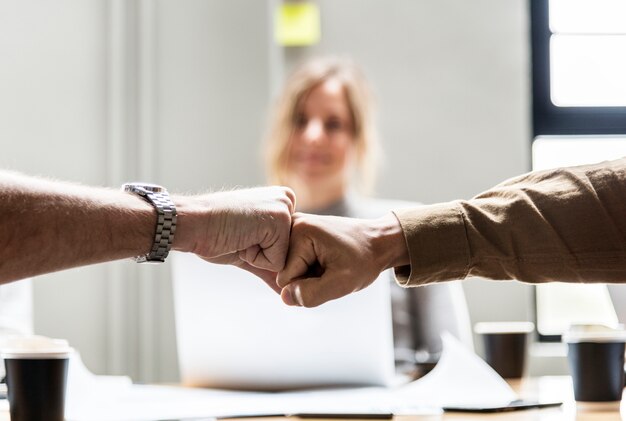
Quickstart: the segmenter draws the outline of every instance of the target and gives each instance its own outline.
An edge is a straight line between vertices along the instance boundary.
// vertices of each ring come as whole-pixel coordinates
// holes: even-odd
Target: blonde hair
[[[380,151],[374,118],[374,102],[370,88],[363,74],[351,60],[333,57],[326,57],[310,60],[298,67],[288,79],[273,109],[269,122],[269,127],[265,141],[265,162],[270,184],[286,185],[288,178],[289,141],[295,128],[296,112],[301,100],[315,87],[329,79],[337,80],[344,88],[352,117],[356,156],[357,186],[363,193],[369,193],[373,190]]]

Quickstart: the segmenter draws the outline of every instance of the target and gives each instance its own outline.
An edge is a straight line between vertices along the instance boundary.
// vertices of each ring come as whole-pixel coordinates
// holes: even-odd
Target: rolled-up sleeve
[[[467,201],[458,201],[394,212],[402,227],[410,257],[410,267],[396,268],[396,278],[401,285],[408,286],[479,276],[491,279],[513,279],[534,283],[550,281],[577,282],[626,282],[626,158],[597,164],[530,173],[507,181]]]
[[[417,208],[398,210],[394,212],[403,230],[410,258],[410,266],[396,268],[395,272],[398,283],[404,286],[436,282],[448,279],[461,279],[465,277],[469,268],[470,260],[468,240],[461,210],[458,202],[421,206]]]

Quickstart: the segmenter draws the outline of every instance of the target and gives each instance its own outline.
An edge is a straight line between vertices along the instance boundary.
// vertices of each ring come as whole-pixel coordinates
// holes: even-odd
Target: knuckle
[[[271,196],[274,201],[287,208],[287,212],[288,210],[291,215],[295,202],[296,198],[295,194],[292,189],[288,187],[280,186],[272,186],[267,188],[271,190]]]
[[[300,217],[294,217],[293,216],[292,221],[293,228],[299,228],[305,225],[305,221]]]
[[[288,187],[283,187],[283,191],[289,200],[290,204],[292,204],[295,202],[296,198],[296,196],[294,190]]]
[[[282,192],[284,195],[289,196],[294,194],[292,189],[286,186],[280,186],[279,188]]]
[[[314,215],[300,213],[296,213],[295,215],[294,213],[293,219],[297,221],[299,225],[310,227],[311,227],[315,226],[316,216]]]
[[[291,229],[292,233],[296,232],[300,234],[305,234],[307,231],[308,233],[309,225],[306,220],[307,219],[299,218],[293,218],[292,221]]]

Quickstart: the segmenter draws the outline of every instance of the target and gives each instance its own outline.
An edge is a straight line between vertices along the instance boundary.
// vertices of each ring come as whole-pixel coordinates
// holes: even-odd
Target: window
[[[533,170],[544,169],[560,166],[584,164],[626,156],[626,0],[531,0],[533,101]],[[563,331],[572,323],[602,323],[611,325],[617,323],[617,315],[626,311],[626,301],[619,292],[600,284],[588,285],[557,284],[541,285],[535,288],[535,316],[540,340],[558,341]],[[611,296],[614,300],[615,308],[611,303]],[[626,291],[626,286],[619,287]]]
[[[604,284],[579,284],[549,283],[535,286],[536,325],[540,341],[559,341],[561,334],[573,323],[597,323],[611,326],[619,323],[616,312],[623,315],[626,308],[626,297],[618,291],[614,290],[609,291]],[[626,155],[626,136],[539,136],[533,143],[532,150],[533,170],[541,170],[564,166],[570,166],[618,158]],[[626,291],[626,284],[614,287]]]
[[[545,135],[577,135],[626,134],[626,0],[531,0],[533,83],[533,122],[534,136]]]

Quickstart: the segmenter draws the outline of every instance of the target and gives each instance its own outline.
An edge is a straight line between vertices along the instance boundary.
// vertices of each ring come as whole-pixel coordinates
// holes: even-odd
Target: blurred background
[[[375,90],[385,163],[375,193],[381,197],[430,203],[470,197],[507,178],[531,170],[532,113],[530,8],[528,0],[318,0],[320,40],[304,46],[286,46],[275,40],[276,14],[283,2],[275,0],[157,0],[96,0],[18,1],[0,0],[0,168],[114,188],[131,179],[160,183],[173,192],[193,192],[264,184],[260,147],[270,106],[288,73],[303,59],[323,54],[348,55],[360,64]],[[137,381],[175,381],[178,377],[169,265],[138,268],[133,262],[118,262],[47,275],[33,280],[34,329],[38,334],[66,338],[80,351],[87,366],[96,373],[129,374]],[[533,320],[533,288],[520,283],[470,280],[463,283],[472,321]],[[562,372],[564,361],[543,363],[537,359],[530,368],[541,373]]]

